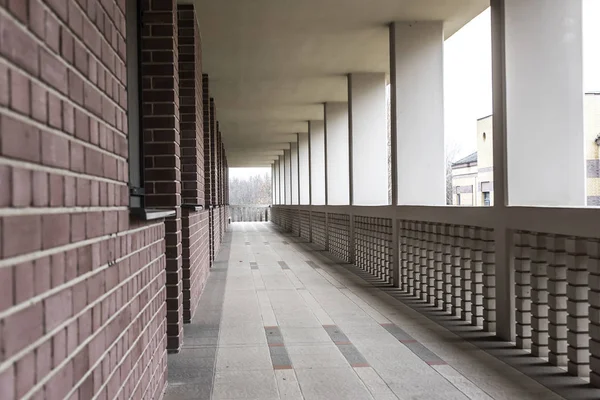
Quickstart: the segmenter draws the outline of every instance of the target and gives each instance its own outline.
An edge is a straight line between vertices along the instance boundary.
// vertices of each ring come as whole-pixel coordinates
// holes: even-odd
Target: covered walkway
[[[544,382],[562,395],[556,393],[536,381],[506,363],[514,362],[490,355],[489,343],[480,335],[475,343],[465,340],[428,317],[414,310],[407,299],[398,298],[398,292],[363,279],[355,266],[334,261],[327,253],[317,250],[300,238],[282,232],[272,223],[234,223],[227,235],[198,306],[200,311],[185,329],[185,341],[181,353],[169,357],[167,399],[391,399],[529,399],[598,398],[596,389],[573,390],[579,378],[567,377],[549,367],[542,368],[538,358],[524,357],[515,350],[503,350],[502,342],[495,342],[496,356],[502,353],[517,361],[521,370],[530,359],[548,379]]]

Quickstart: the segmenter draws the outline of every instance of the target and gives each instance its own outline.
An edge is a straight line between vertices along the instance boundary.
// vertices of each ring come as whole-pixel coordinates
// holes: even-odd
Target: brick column
[[[588,376],[590,369],[589,362],[590,358],[589,343],[589,305],[588,301],[589,283],[587,247],[588,243],[583,239],[570,237],[566,240],[567,264],[567,311],[568,315],[567,320],[567,352],[568,360],[567,367],[570,374],[577,376]],[[598,351],[594,349],[595,355]]]
[[[531,347],[531,249],[530,244],[532,240],[530,234],[519,232],[515,234],[515,293],[516,299],[515,303],[516,309],[516,343],[519,348],[528,349]]]
[[[461,269],[460,273],[461,277],[461,301],[462,305],[461,314],[461,319],[470,322],[472,318],[472,290],[471,286],[472,280],[472,256],[474,229],[470,227],[466,226],[461,228],[462,232],[463,240],[461,251]]]
[[[462,228],[459,226],[453,226],[452,251],[451,285],[452,300],[451,309],[451,313],[457,316],[461,316],[462,299],[460,295],[461,291],[461,262],[463,237],[462,236]]]
[[[217,163],[216,167],[217,179],[217,204],[222,206],[222,192],[223,188],[222,173],[222,138],[220,130],[217,132],[216,149],[215,148]]]
[[[548,328],[549,334],[549,362],[555,365],[563,366],[567,365],[567,277],[566,254],[566,238],[559,236],[554,236],[549,239],[548,266],[548,275],[549,279],[548,286],[548,299],[549,309],[548,314],[549,324]]]
[[[483,292],[482,296],[483,306],[483,326],[485,331],[490,332],[496,332],[497,319],[496,292],[496,248],[493,230],[488,230],[483,231],[483,251],[482,255],[483,271]]]
[[[165,220],[166,235],[167,307],[167,349],[173,352],[179,351],[182,343],[183,328],[182,310],[181,199],[180,142],[178,48],[176,8],[176,0],[143,0],[142,61],[144,132],[146,207],[151,208],[167,208],[176,210],[176,216]]]
[[[182,202],[187,203],[205,205],[204,193],[204,142],[202,89],[202,54],[200,33],[195,18],[194,4],[178,4],[179,72],[180,92],[179,94],[180,102],[182,193]]]
[[[213,116],[210,104],[209,79],[208,75],[203,74],[203,113],[204,147],[204,174],[205,180],[204,185],[205,189],[204,193],[205,199],[205,206],[208,208],[212,203],[211,199],[214,188],[211,176],[211,168],[212,156],[211,152],[212,146],[212,134]],[[214,257],[213,226],[212,211],[210,209],[208,218],[209,222],[208,234],[209,248],[208,254],[209,260],[209,264],[211,267]]]
[[[589,324],[590,340],[589,344],[590,350],[590,381],[592,385],[600,386],[600,242],[596,240],[588,242],[587,250],[589,257],[588,261],[589,283],[589,291],[588,295],[589,303],[589,315],[590,319]]]
[[[453,228],[446,224],[443,228],[443,286],[443,292],[442,307],[444,311],[451,311],[452,309],[452,244],[452,238]]]
[[[209,82],[209,75],[203,74],[202,78],[203,90],[202,94],[203,114],[204,147],[204,186],[205,205],[211,205],[211,194],[213,189],[211,177],[211,146],[212,140],[211,133],[212,117],[210,105]]]
[[[203,84],[201,42],[200,33],[196,21],[194,4],[178,4],[179,71],[180,95],[182,190],[183,209],[182,214],[182,269],[183,321],[190,323],[208,277],[209,265],[208,210],[197,210],[197,206],[205,206],[204,167]]]
[[[483,259],[484,241],[483,237],[484,233],[483,229],[476,227],[473,233],[473,248],[471,252],[471,291],[472,295],[471,310],[471,321],[474,326],[483,326],[483,292],[484,282]]]
[[[210,100],[211,126],[211,129],[210,133],[211,137],[211,145],[210,152],[211,154],[210,171],[211,187],[212,185],[210,204],[214,206],[218,206],[217,199],[217,195],[218,189],[216,175],[216,166],[217,160],[216,153],[217,139],[218,123],[216,117],[216,113],[214,100],[212,97]]]

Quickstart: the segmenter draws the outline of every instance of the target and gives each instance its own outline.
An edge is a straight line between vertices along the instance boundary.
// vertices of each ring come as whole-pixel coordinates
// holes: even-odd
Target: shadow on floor
[[[348,271],[381,290],[391,297],[445,328],[456,335],[461,339],[469,342],[534,380],[568,400],[600,400],[600,390],[581,378],[570,375],[563,369],[555,366],[543,359],[532,356],[530,352],[517,348],[514,343],[501,340],[491,333],[483,331],[482,327],[477,327],[437,307],[387,284],[351,264],[340,260],[328,252],[310,243],[287,232],[277,232],[287,237],[305,251],[310,252],[318,257],[319,261],[333,268],[338,268]]]

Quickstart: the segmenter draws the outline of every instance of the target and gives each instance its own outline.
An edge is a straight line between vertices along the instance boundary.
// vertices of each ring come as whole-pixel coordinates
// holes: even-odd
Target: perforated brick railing
[[[295,212],[293,212],[291,216],[291,230],[294,235],[299,236],[300,236],[300,217],[299,213]]]
[[[401,221],[399,237],[400,245],[400,288],[459,317],[475,325],[495,326],[495,298],[492,230],[478,227],[461,226],[411,221]]]
[[[310,215],[309,211],[305,210],[300,210],[298,211],[300,223],[300,231],[299,236],[308,241],[310,240]]]
[[[326,214],[321,212],[313,212],[311,216],[311,229],[312,241],[322,249],[327,249],[327,237],[326,218]]]
[[[332,213],[328,215],[328,220],[327,229],[329,249],[330,252],[337,257],[347,262],[350,262],[350,220],[349,215]]]
[[[354,219],[355,239],[354,243],[355,249],[355,265],[385,283],[391,284],[393,275],[392,266],[392,220],[387,218],[379,218],[355,216]]]
[[[532,354],[542,357],[548,357],[550,363],[561,366],[566,366],[571,374],[590,377],[593,382],[598,382],[600,372],[597,368],[590,373],[590,366],[597,366],[600,361],[600,242],[596,239],[566,236],[524,231],[516,231],[514,235],[514,250],[517,339],[518,347],[531,350]]]

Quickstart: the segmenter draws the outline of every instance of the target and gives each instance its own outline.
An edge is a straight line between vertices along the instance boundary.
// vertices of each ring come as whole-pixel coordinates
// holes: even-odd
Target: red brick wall
[[[215,207],[213,211],[212,217],[214,237],[214,243],[213,241],[214,251],[214,255],[218,254],[222,241],[222,207]]]
[[[210,267],[209,252],[209,211],[195,212],[189,212],[184,209],[183,240],[183,257],[184,261],[183,274],[183,314],[184,322],[190,322],[195,314],[198,302],[207,281]]]
[[[189,204],[204,205],[204,137],[202,96],[201,43],[193,5],[189,4],[183,5],[179,4],[178,9],[180,108],[181,134],[183,202]],[[184,322],[190,322],[194,314],[203,289],[206,283],[210,266],[209,255],[209,228],[208,211],[195,212],[191,209],[184,209],[182,217],[182,269],[183,315]]]
[[[165,346],[165,227],[162,222],[142,223],[130,219],[128,207],[127,120],[125,49],[125,0],[48,0],[12,1],[0,0],[0,201],[0,398],[90,399],[99,394],[101,398],[160,398],[165,384],[166,359]]]
[[[168,218],[165,222],[166,231],[167,307],[167,346],[169,351],[176,352],[181,348],[183,331],[182,258],[181,182],[179,98],[177,5],[175,0],[143,0],[142,61],[142,83],[145,171],[146,208],[167,208],[176,211],[176,216]]]

